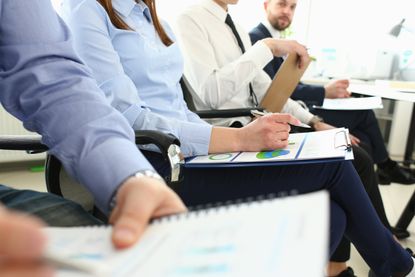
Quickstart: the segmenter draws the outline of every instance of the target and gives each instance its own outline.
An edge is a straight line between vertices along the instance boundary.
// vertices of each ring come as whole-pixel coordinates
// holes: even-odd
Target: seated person
[[[306,104],[313,113],[324,118],[324,121],[335,126],[343,126],[349,128],[350,132],[357,137],[363,142],[362,146],[369,152],[378,168],[378,175],[380,184],[389,184],[393,182],[404,184],[411,184],[415,183],[415,179],[410,172],[401,167],[395,161],[391,160],[384,143],[382,135],[379,128],[378,122],[372,110],[338,111],[316,109],[312,109],[313,105],[322,106],[324,98],[335,98],[348,97],[349,93],[347,90],[348,84],[348,80],[337,80],[331,82],[324,86],[318,86],[302,84],[300,83],[295,90],[292,96],[293,100],[300,100],[306,103]],[[252,43],[268,38],[279,38],[281,33],[289,27],[292,21],[297,4],[297,0],[264,0],[264,6],[267,18],[249,33]],[[272,79],[284,60],[280,57],[274,57],[264,68],[265,71]]]
[[[21,120],[26,128],[41,134],[43,141],[49,148],[51,153],[60,159],[67,170],[90,190],[95,197],[100,208],[110,214],[110,199],[116,196],[110,221],[114,224],[113,241],[115,246],[121,248],[131,245],[136,242],[143,231],[150,218],[186,210],[183,203],[162,181],[149,177],[131,177],[135,173],[142,170],[152,170],[151,166],[137,149],[134,140],[134,135],[125,118],[109,105],[87,70],[73,50],[71,37],[66,27],[54,12],[50,0],[31,1],[28,8],[28,1],[0,0],[0,68],[0,103],[9,112]],[[93,225],[101,223],[76,204],[51,194],[32,191],[19,191],[0,185],[0,276],[53,276],[53,270],[40,261],[46,245],[46,239],[40,228],[44,226],[38,218],[53,226]],[[31,217],[20,212],[31,213]]]
[[[267,39],[251,47],[248,34],[237,26],[229,23],[229,17],[226,13],[227,1],[214,1],[210,0],[188,9],[179,16],[177,26],[185,52],[185,74],[189,81],[195,85],[196,89],[195,99],[201,109],[218,108],[237,108],[245,105],[252,106],[249,100],[250,92],[254,91],[259,101],[265,93],[270,83],[270,78],[265,74],[260,66],[256,67],[262,60],[266,62],[271,51],[267,47],[263,48],[270,41],[274,43],[278,40]],[[382,216],[384,210],[375,174],[373,169],[367,169],[368,173],[364,173],[359,169],[363,167],[373,167],[373,162],[360,147],[354,146],[355,158],[353,162],[372,201],[385,226],[390,226],[385,216]],[[332,262],[341,263],[336,267],[342,270],[332,270],[334,276],[347,269],[346,261],[350,258],[350,244],[346,241],[342,241],[341,246],[332,257]],[[213,124],[221,124],[234,125],[236,119],[244,124],[250,120],[245,118],[234,119],[223,119],[213,120]],[[299,112],[308,114],[308,119],[314,116],[299,107],[291,111],[295,114]],[[320,130],[328,127],[323,123],[316,123],[315,128]],[[394,230],[399,237],[403,237],[395,228]],[[233,29],[239,34],[235,35]]]
[[[240,129],[216,127],[207,124],[186,108],[179,82],[182,75],[183,62],[173,35],[167,25],[158,21],[154,1],[114,0],[72,0],[66,2],[69,12],[66,17],[74,32],[76,49],[91,70],[110,102],[125,115],[133,128],[158,129],[173,133],[180,138],[185,155],[227,152],[231,151],[268,149],[287,145],[289,123],[299,122],[288,114],[277,114],[264,116]],[[331,196],[331,227],[330,250],[333,251],[338,242],[343,217],[347,234],[377,274],[384,276],[412,273],[413,262],[410,256],[393,238],[391,234],[380,222],[351,163],[347,161],[343,162],[296,166],[286,166],[239,168],[205,168],[186,170],[184,181],[177,190],[184,202],[191,205],[215,201],[224,201],[271,193],[287,192],[296,190],[299,194],[327,188]],[[146,155],[156,161],[159,155],[153,152],[147,151]],[[164,166],[160,161],[154,165],[162,172]]]

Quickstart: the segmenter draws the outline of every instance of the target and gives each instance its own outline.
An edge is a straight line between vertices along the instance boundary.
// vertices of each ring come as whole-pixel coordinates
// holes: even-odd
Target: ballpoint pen
[[[271,113],[264,112],[257,110],[251,110],[251,114],[255,117],[260,117]],[[299,127],[307,128],[311,128],[311,126],[307,125],[308,124],[300,123],[299,125],[293,124],[290,123],[290,125],[296,126]]]

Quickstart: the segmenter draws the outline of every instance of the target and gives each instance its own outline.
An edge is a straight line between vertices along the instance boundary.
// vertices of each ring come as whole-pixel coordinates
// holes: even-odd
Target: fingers
[[[114,224],[112,238],[114,244],[116,248],[124,248],[130,246],[136,242],[144,231],[151,217],[156,205],[157,199],[154,195],[146,190],[142,190],[139,194],[132,186],[135,182],[130,178],[125,184],[121,186],[117,194],[117,204],[110,218],[110,223]]]
[[[263,117],[265,118],[269,117],[268,118],[272,121],[276,123],[282,123],[294,125],[296,126],[301,124],[301,121],[289,114],[279,113],[272,113],[274,114],[270,114]]]
[[[341,79],[336,81],[344,86],[346,86],[346,88],[349,86],[350,82],[348,79]]]
[[[50,267],[46,265],[38,263],[27,264],[27,263],[23,264],[19,263],[12,263],[0,262],[0,276],[5,277],[50,277],[54,276],[54,270]]]
[[[44,235],[41,231],[42,223],[37,219],[17,213],[7,211],[2,209],[0,212],[0,256],[4,257],[11,260],[21,261],[36,260],[40,258],[46,243],[46,239]]]
[[[117,194],[117,203],[116,207],[112,213],[110,219],[110,223],[114,224],[112,236],[113,245],[117,248],[125,248],[130,246],[137,242],[145,230],[150,219],[156,217],[158,217],[169,214],[182,212],[186,210],[185,206],[178,196],[160,180],[144,176],[139,178],[132,177],[127,180],[120,188]]]
[[[297,54],[299,57],[299,68],[302,69],[306,66],[305,65],[309,63],[310,59],[310,57],[308,53],[306,48],[302,45],[299,45],[297,52]]]
[[[360,139],[350,134],[351,143],[354,145],[359,145],[360,143]]]

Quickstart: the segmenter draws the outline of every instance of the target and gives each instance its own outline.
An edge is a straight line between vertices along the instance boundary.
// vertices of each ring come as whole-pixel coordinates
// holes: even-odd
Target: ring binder
[[[336,133],[334,141],[334,148],[346,147],[344,148],[348,151],[352,150],[352,146],[349,134],[348,129],[344,129],[337,132]],[[342,135],[341,138],[341,142],[340,144],[336,143],[338,142],[337,137],[338,139],[338,135]]]

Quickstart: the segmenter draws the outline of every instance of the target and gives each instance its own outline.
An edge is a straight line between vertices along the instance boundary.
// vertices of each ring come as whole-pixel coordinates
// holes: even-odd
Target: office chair
[[[411,197],[409,201],[407,203],[399,218],[395,227],[396,228],[400,230],[406,230],[413,219],[415,215],[415,192],[414,192]]]
[[[187,79],[183,76],[180,80],[180,84],[183,92],[184,99],[189,109],[194,112],[198,115],[203,119],[222,118],[228,118],[246,116],[252,117],[251,111],[254,110],[263,111],[264,109],[257,107],[248,108],[234,109],[209,110],[197,110],[194,103],[193,97],[194,91]]]
[[[47,154],[45,165],[45,179],[48,192],[64,197],[78,203],[87,211],[104,220],[106,219],[99,210],[95,208],[93,198],[90,192],[81,185],[69,177],[63,169],[61,162],[53,155]],[[180,147],[180,142],[175,136],[157,131],[144,130],[142,131],[136,131],[135,140],[137,145],[155,144],[163,156],[170,164],[172,173],[166,182],[170,184],[177,182],[180,171]],[[48,151],[48,146],[41,144],[41,137],[38,135],[2,135],[0,138],[0,149],[5,150],[22,150],[32,154]]]

